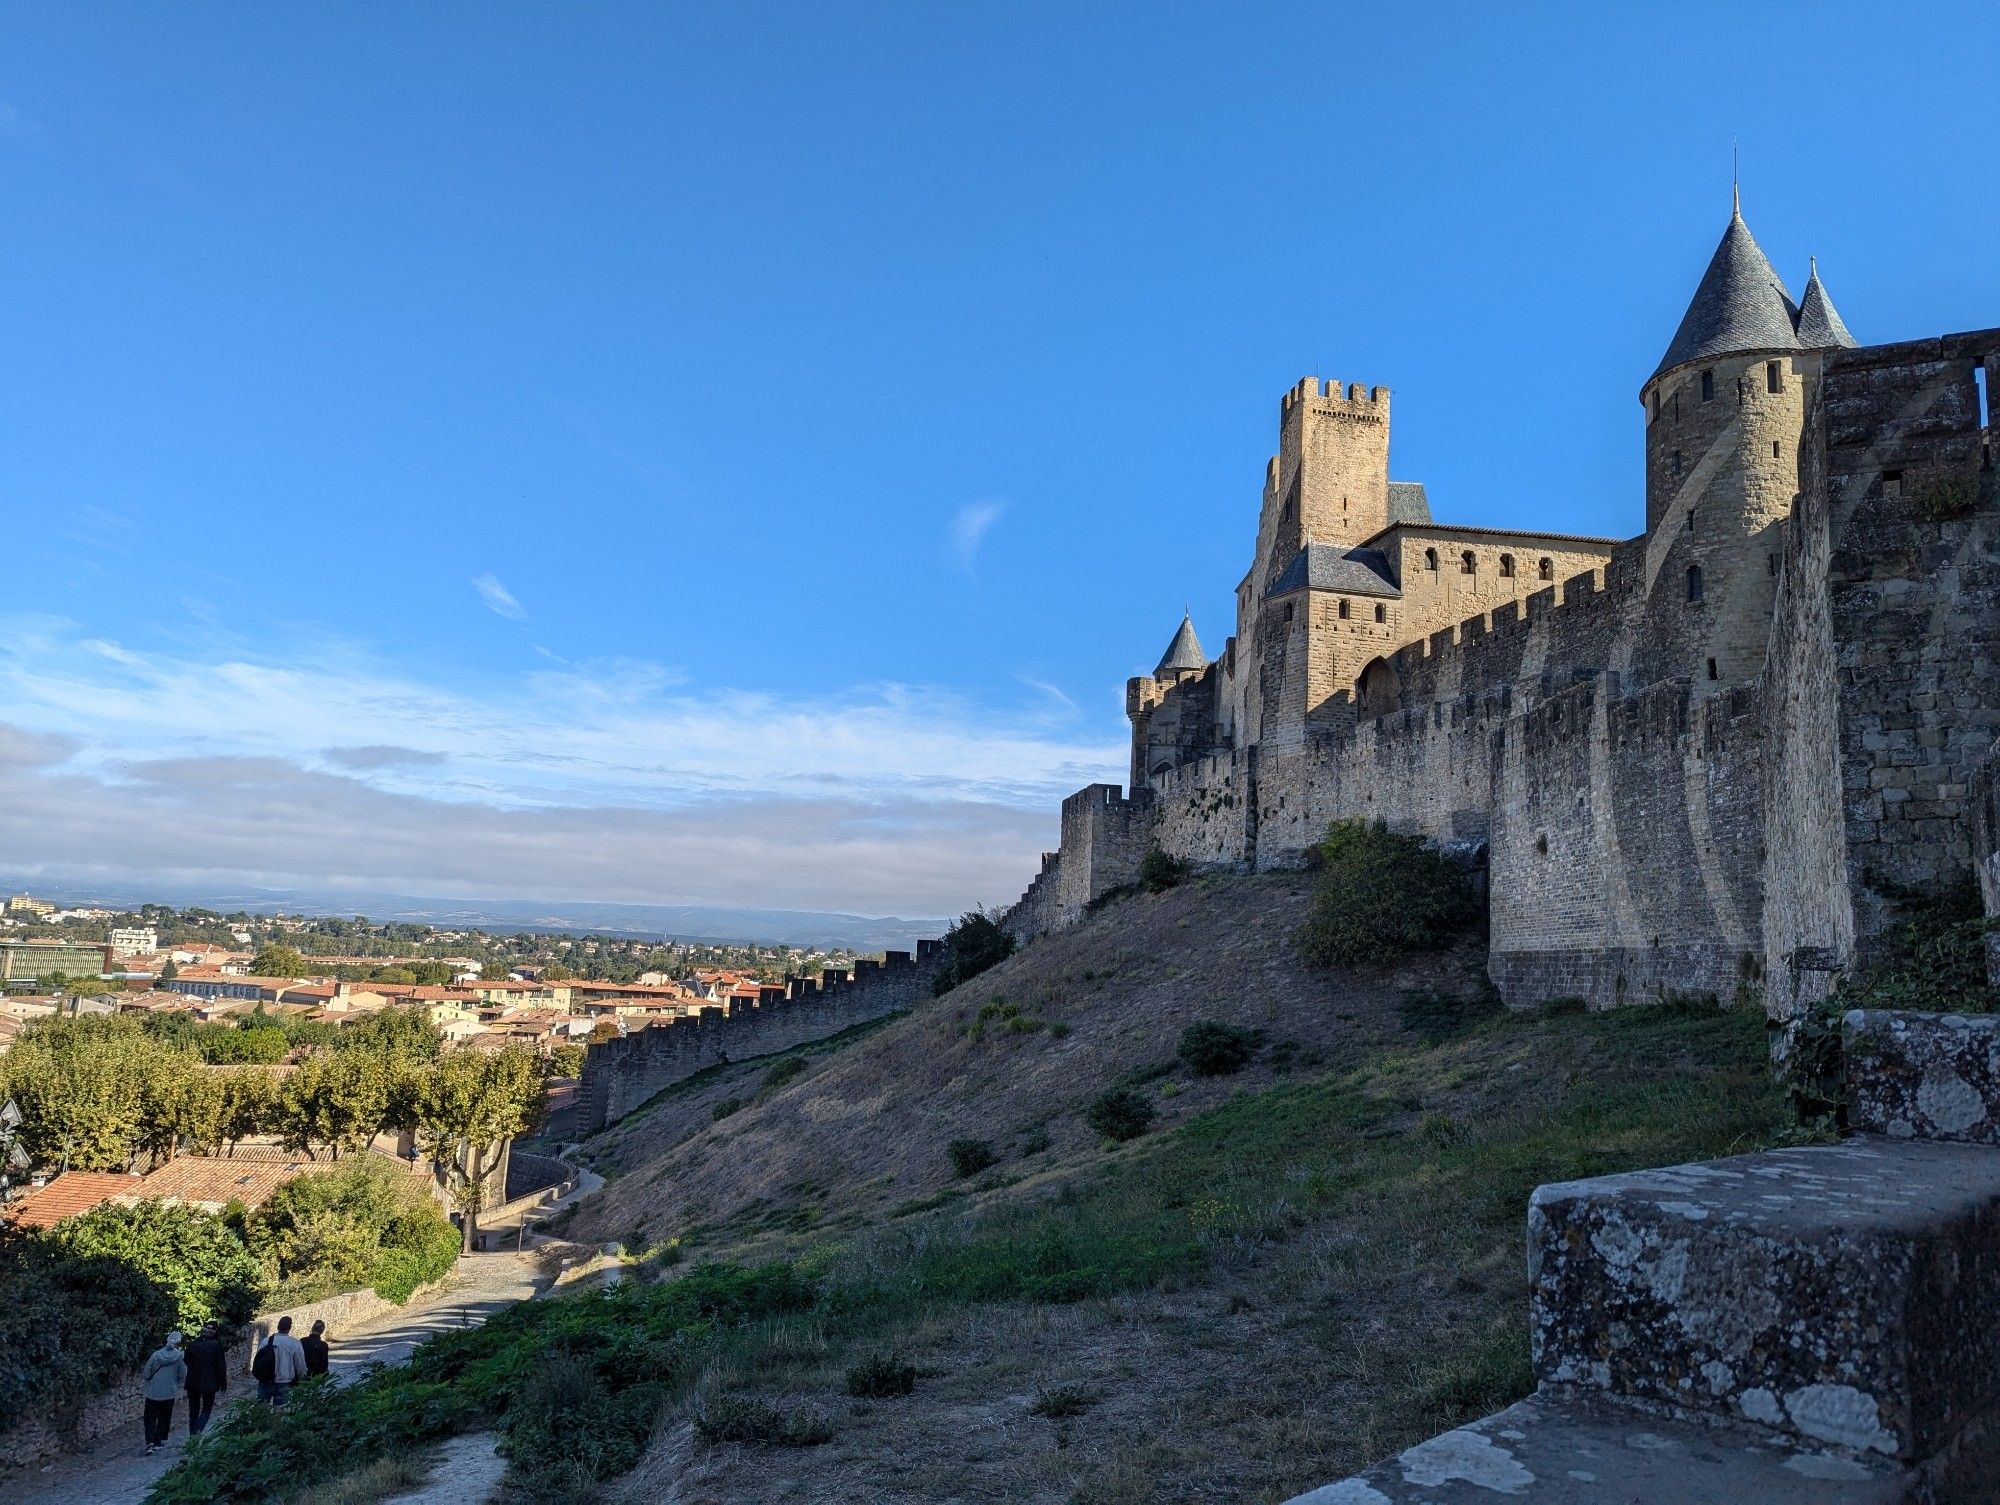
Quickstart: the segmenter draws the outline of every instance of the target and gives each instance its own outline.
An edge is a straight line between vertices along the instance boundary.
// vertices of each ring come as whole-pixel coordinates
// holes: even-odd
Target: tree
[[[558,982],[572,979],[575,974],[568,965],[558,962],[551,962],[539,968],[539,978],[546,982]]]
[[[177,979],[179,975],[179,970],[175,961],[170,956],[162,965],[156,981],[163,984]]]
[[[23,1148],[38,1164],[64,1169],[117,1170],[129,1167],[158,1112],[159,1098],[148,1099],[148,1082],[172,1076],[192,1056],[144,1033],[128,1016],[51,1016],[32,1022],[0,1061],[0,1079],[25,1116],[19,1137]]]
[[[57,1224],[49,1237],[73,1256],[105,1256],[133,1269],[163,1288],[174,1301],[182,1327],[191,1327],[213,1318],[229,1326],[240,1325],[255,1313],[262,1281],[258,1262],[221,1217],[187,1206],[153,1199],[126,1206],[107,1204]]]
[[[933,981],[934,993],[941,995],[1000,962],[1013,953],[1014,940],[991,915],[975,909],[966,913],[947,932],[944,938],[945,959]]]
[[[337,1039],[342,1051],[368,1051],[407,1062],[426,1062],[438,1058],[442,1044],[442,1035],[425,1010],[405,1005],[392,1005],[362,1019],[347,1027]]]
[[[547,1073],[550,1077],[563,1078],[575,1078],[581,1075],[587,1049],[581,1044],[571,1042],[557,1045],[550,1052],[546,1065]]]
[[[372,1051],[339,1050],[315,1052],[283,1080],[276,1094],[271,1125],[287,1149],[317,1158],[315,1146],[330,1150],[336,1160],[342,1151],[360,1148],[387,1126],[392,1088],[391,1060]]]
[[[469,1253],[475,1239],[478,1212],[487,1200],[487,1183],[504,1162],[507,1144],[537,1124],[544,1104],[544,1088],[539,1059],[530,1049],[516,1045],[492,1052],[458,1051],[444,1055],[418,1078],[414,1107],[419,1141],[463,1217],[462,1248]]]
[[[486,981],[507,981],[511,976],[511,963],[505,959],[487,961],[480,967],[480,979]]]
[[[252,962],[252,971],[255,976],[295,979],[309,975],[310,969],[299,951],[290,946],[276,943],[267,943],[256,954]]]

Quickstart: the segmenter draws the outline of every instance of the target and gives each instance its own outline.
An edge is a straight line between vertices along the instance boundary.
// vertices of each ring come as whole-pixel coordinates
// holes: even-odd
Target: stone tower
[[[1213,696],[1200,694],[1200,683],[1210,665],[1194,631],[1190,615],[1185,615],[1151,677],[1134,677],[1127,681],[1126,710],[1132,725],[1132,751],[1129,790],[1146,788],[1154,768],[1175,765],[1191,752],[1201,750],[1213,732]],[[1182,693],[1170,697],[1168,692],[1186,686]]]
[[[1650,612],[1656,625],[1635,667],[1644,678],[1687,676],[1700,694],[1749,683],[1762,668],[1781,552],[1781,534],[1799,492],[1800,450],[1808,392],[1818,379],[1824,349],[1854,345],[1814,269],[1803,304],[1795,304],[1739,212],[1738,204],[1659,366],[1640,392],[1646,420],[1646,510]]]

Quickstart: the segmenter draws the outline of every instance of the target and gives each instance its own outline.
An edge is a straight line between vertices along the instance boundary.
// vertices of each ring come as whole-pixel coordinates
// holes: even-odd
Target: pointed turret
[[[1799,345],[1805,349],[1854,348],[1857,343],[1845,325],[1819,278],[1815,258],[1811,262],[1809,279],[1801,300],[1796,332]]]
[[[1755,351],[1799,349],[1800,342],[1796,331],[1799,311],[1737,209],[1734,213],[1655,375],[1687,363],[1726,354]]]
[[[1190,615],[1184,614],[1183,620],[1173,637],[1155,672],[1155,679],[1174,677],[1182,673],[1198,673],[1206,668],[1208,662],[1195,634]]]

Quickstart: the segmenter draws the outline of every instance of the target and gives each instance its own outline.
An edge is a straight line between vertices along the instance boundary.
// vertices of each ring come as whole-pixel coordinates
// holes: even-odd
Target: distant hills
[[[348,916],[505,933],[532,931],[609,934],[705,943],[759,943],[848,949],[863,953],[888,949],[912,950],[915,940],[940,936],[950,922],[942,918],[877,917],[808,911],[722,908],[709,906],[441,898],[365,892],[332,893],[286,889],[207,890],[170,885],[83,887],[40,880],[0,879],[7,892],[27,891],[69,905],[130,909],[147,902],[234,912]]]

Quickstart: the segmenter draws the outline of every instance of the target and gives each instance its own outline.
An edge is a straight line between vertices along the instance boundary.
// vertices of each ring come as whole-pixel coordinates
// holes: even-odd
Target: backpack
[[[276,1362],[273,1337],[267,1339],[254,1355],[251,1367],[252,1377],[263,1384],[275,1381]]]

